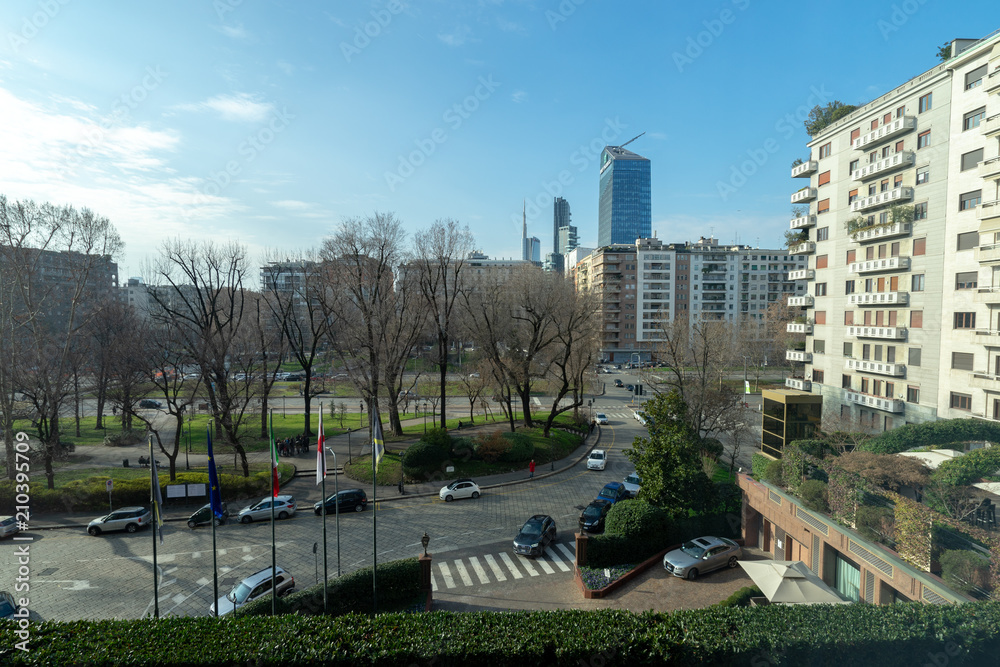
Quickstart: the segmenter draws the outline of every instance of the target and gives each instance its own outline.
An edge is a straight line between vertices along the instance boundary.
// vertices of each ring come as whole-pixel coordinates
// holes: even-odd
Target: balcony
[[[808,160],[791,168],[791,178],[807,177],[814,173],[818,170],[818,161]]]
[[[915,154],[911,151],[904,151],[892,154],[887,157],[857,169],[852,172],[852,180],[864,180],[883,173],[887,173],[896,169],[909,167],[913,165],[915,161]]]
[[[914,129],[916,125],[916,118],[912,116],[904,116],[894,120],[888,124],[883,125],[877,129],[861,136],[854,140],[853,144],[853,148],[857,150],[863,149],[874,143],[883,141],[905,133]]]
[[[812,362],[812,353],[795,350],[786,350],[786,360],[795,362],[810,363]]]
[[[813,333],[813,324],[807,323],[788,323],[785,330],[789,333],[796,333],[810,335]]]
[[[996,218],[1000,218],[1000,200],[996,200],[982,203],[977,207],[977,219],[983,221]]]
[[[1000,133],[1000,114],[995,115],[990,117],[981,122],[980,126],[981,132],[984,136],[989,137],[994,135]]]
[[[984,89],[987,94],[991,94],[994,92],[1000,91],[1000,66],[997,66],[986,78],[984,82]]]
[[[808,392],[811,391],[811,381],[803,378],[792,378],[790,377],[785,380],[786,387]]]
[[[978,168],[978,174],[981,178],[990,179],[1000,178],[1000,157],[996,157],[979,163]]]
[[[900,292],[857,293],[848,295],[848,306],[865,306],[890,305],[904,305],[908,304],[908,292]]]
[[[788,281],[803,280],[813,280],[815,277],[815,270],[811,269],[804,269],[800,270],[790,271],[787,275]]]
[[[890,204],[903,202],[912,200],[913,196],[913,188],[901,186],[866,197],[860,197],[851,203],[851,212],[859,212]]]
[[[813,307],[815,302],[813,295],[804,295],[802,296],[789,297],[788,302],[788,307]]]
[[[801,229],[815,226],[816,222],[816,214],[799,217],[791,220],[790,225],[790,229]]]
[[[875,225],[863,228],[855,232],[851,237],[857,242],[862,243],[900,236],[909,236],[912,230],[912,223],[907,222],[905,223],[895,223],[884,225]]]
[[[906,368],[904,364],[886,363],[876,361],[853,359],[847,359],[845,363],[845,369],[849,370],[872,373],[897,377],[904,377]]]
[[[978,289],[974,294],[974,302],[981,304],[1000,304],[1000,287],[984,287]]]
[[[815,200],[817,196],[817,192],[816,188],[806,187],[793,194],[791,197],[791,203],[796,204]]]
[[[995,390],[994,391],[1000,390],[1000,376],[984,372],[972,372],[969,382],[969,386],[974,388]]]
[[[815,252],[817,243],[808,241],[790,247],[788,251],[790,255],[803,254],[809,254]]]
[[[878,397],[847,390],[844,395],[844,400],[855,404],[862,405],[893,413],[900,413],[904,412],[905,405],[904,400]]]
[[[895,340],[906,340],[907,329],[902,327],[857,326],[849,326],[847,335],[860,338],[873,338]]]
[[[977,246],[974,250],[976,260],[981,263],[990,263],[1000,261],[1000,242],[992,244]]]
[[[888,271],[909,270],[910,262],[910,257],[891,257],[854,262],[849,265],[849,273],[855,273],[859,274]]]

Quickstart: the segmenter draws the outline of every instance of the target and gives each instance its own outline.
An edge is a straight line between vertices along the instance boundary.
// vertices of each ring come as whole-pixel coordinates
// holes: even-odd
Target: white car
[[[604,470],[607,462],[607,458],[605,450],[600,450],[596,449],[591,451],[587,461],[587,466],[588,470]]]
[[[14,516],[0,516],[0,538],[10,535],[13,535],[19,532],[19,526]]]
[[[601,425],[607,425],[609,422],[607,416],[603,413],[596,413],[594,418],[597,423]]]
[[[459,479],[440,489],[439,495],[440,499],[445,501],[450,502],[456,499],[469,498],[476,499],[480,497],[480,488],[472,479]]]

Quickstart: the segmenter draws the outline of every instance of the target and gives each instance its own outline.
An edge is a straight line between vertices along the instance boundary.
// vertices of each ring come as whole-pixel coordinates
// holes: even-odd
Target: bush
[[[131,430],[117,432],[106,435],[103,441],[104,446],[118,447],[121,446],[130,446],[143,441],[146,437],[146,432],[142,430],[131,429]]]
[[[771,484],[777,486],[782,486],[783,482],[782,464],[781,460],[774,460],[768,462],[764,470],[763,480]]]
[[[474,454],[474,442],[471,438],[465,437],[456,437],[452,439],[452,453],[455,458],[465,461],[471,459]]]
[[[805,454],[818,458],[824,458],[825,454],[831,451],[831,447],[827,441],[815,439],[803,439],[791,441],[788,445],[790,447],[795,447]]]
[[[448,458],[448,454],[437,445],[422,440],[410,446],[403,454],[402,463],[404,470],[407,474],[417,474],[437,467]]]
[[[753,452],[751,459],[751,471],[754,478],[758,480],[764,479],[764,476],[767,465],[773,460],[758,452]]]
[[[948,550],[941,553],[940,560],[942,568],[942,578],[952,587],[963,592],[970,593],[979,590],[988,590],[990,586],[990,563],[985,557],[969,550]]]
[[[477,456],[484,461],[488,463],[494,463],[500,460],[513,446],[511,442],[503,437],[503,432],[498,430],[490,434],[485,434],[476,438],[475,443],[475,451]]]
[[[714,438],[706,438],[701,440],[701,453],[715,460],[721,459],[724,453],[724,446],[722,442]]]
[[[628,538],[641,538],[656,534],[669,532],[669,523],[667,515],[663,510],[643,500],[634,499],[615,503],[611,508],[607,516],[605,524],[605,533],[611,535],[616,535]]]
[[[749,606],[751,598],[763,596],[763,592],[755,585],[741,588],[726,599],[711,606],[718,607],[745,607]]]
[[[960,457],[943,462],[932,474],[933,481],[955,486],[968,486],[980,480],[980,478],[992,475],[1000,468],[1000,446],[987,447],[973,450]]]
[[[529,461],[533,457],[535,449],[534,445],[530,437],[523,433],[519,432],[503,432],[503,438],[512,444],[510,448],[501,456],[501,460],[507,462],[516,462]]]
[[[419,442],[427,443],[441,450],[444,454],[445,459],[451,454],[453,447],[453,439],[446,429],[440,428],[432,428],[421,437]]]
[[[889,507],[861,505],[857,509],[855,515],[855,525],[858,532],[861,536],[872,541],[885,543],[888,537],[892,536],[895,517],[893,510]]]
[[[909,424],[890,430],[871,438],[859,446],[859,450],[880,453],[896,454],[916,447],[940,445],[972,441],[986,441],[995,442],[1000,441],[1000,424],[971,418],[965,419],[960,418],[927,422],[919,424]]]
[[[829,508],[828,503],[827,484],[818,480],[811,479],[802,482],[799,486],[798,492],[804,504],[808,509],[819,512],[827,512]]]

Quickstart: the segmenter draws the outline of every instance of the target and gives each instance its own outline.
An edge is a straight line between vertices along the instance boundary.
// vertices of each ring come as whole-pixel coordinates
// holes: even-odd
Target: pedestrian
[[[533,477],[535,470],[535,461],[532,459],[529,464],[529,478],[533,478]]]

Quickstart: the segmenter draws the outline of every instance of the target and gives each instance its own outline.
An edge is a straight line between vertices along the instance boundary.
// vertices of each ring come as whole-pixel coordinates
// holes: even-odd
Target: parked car
[[[647,423],[647,418],[644,412],[639,410],[634,410],[633,413],[634,418],[642,425],[645,426]]]
[[[193,513],[189,518],[187,522],[188,527],[192,529],[199,525],[209,524],[213,516],[211,505],[210,503],[205,505]],[[229,517],[229,511],[225,504],[222,505],[223,518],[215,518],[216,525],[223,525]]]
[[[151,525],[151,511],[143,507],[125,507],[93,520],[88,525],[88,533],[94,537],[106,532],[125,530],[132,534],[141,528]]]
[[[13,516],[0,516],[0,538],[15,534],[19,531],[19,527],[15,517]]]
[[[607,458],[605,450],[596,449],[591,451],[587,461],[587,466],[588,470],[604,470],[607,462]]]
[[[19,609],[12,594],[6,591],[0,591],[0,619],[6,619],[13,618]]]
[[[515,554],[531,556],[539,556],[543,554],[545,547],[555,541],[557,533],[555,522],[551,516],[538,514],[529,518],[523,526],[513,541],[513,549]]]
[[[579,524],[582,530],[590,532],[603,532],[605,525],[605,519],[612,505],[612,503],[605,499],[597,499],[593,501],[584,509],[579,518]]]
[[[466,478],[456,480],[444,487],[439,491],[439,498],[445,501],[449,502],[456,499],[467,498],[478,499],[481,495],[479,486],[471,479]]]
[[[162,403],[159,401],[151,399],[143,399],[139,401],[139,407],[142,408],[153,409],[157,409],[162,407]]]
[[[228,594],[219,598],[215,604],[211,605],[210,610],[213,614],[218,604],[218,615],[222,616],[230,613],[243,605],[271,594],[272,578],[274,582],[274,587],[279,597],[294,591],[294,578],[281,567],[276,567],[272,576],[272,568],[268,567],[247,577],[237,584]]]
[[[238,513],[238,518],[241,523],[249,523],[255,520],[269,520],[271,516],[272,497],[268,497],[255,504],[244,508]],[[285,519],[295,514],[296,508],[296,504],[292,495],[280,495],[273,498],[274,506],[274,516],[279,519]]]
[[[680,548],[669,552],[664,556],[663,563],[665,569],[675,576],[693,580],[700,574],[724,567],[735,568],[742,555],[741,547],[731,539],[708,536],[704,536],[684,543]]]
[[[343,490],[331,495],[323,502],[318,502],[314,504],[314,510],[316,515],[321,515],[325,504],[327,514],[342,513],[350,511],[361,512],[367,507],[368,499],[365,491],[361,489],[356,488]]]
[[[481,378],[480,373],[476,372],[469,374],[469,378]]]
[[[612,503],[629,498],[629,495],[623,483],[619,482],[610,482],[605,485],[598,494],[597,499],[606,499]]]
[[[635,388],[633,384],[627,384],[625,387],[627,391],[631,392],[635,392],[634,391]]]
[[[596,413],[594,418],[597,423],[601,425],[607,425],[609,422],[606,414],[598,412],[600,413]]]
[[[619,378],[614,379],[614,386],[617,387],[623,387],[624,385],[623,381]]]
[[[636,497],[641,487],[641,478],[634,472],[627,476],[623,481],[623,485],[625,486],[626,490],[632,498]]]

